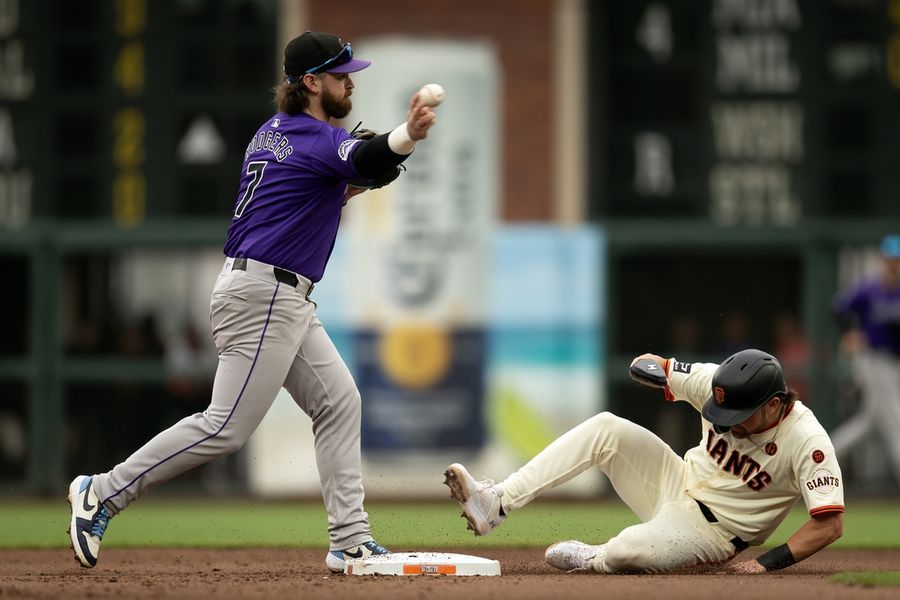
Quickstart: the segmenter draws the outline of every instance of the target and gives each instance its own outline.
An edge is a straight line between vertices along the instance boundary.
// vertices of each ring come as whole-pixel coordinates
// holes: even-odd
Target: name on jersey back
[[[283,162],[287,157],[293,153],[293,148],[288,137],[282,135],[282,133],[277,131],[268,130],[266,131],[260,131],[250,142],[245,152],[245,161],[249,158],[251,154],[258,152],[265,151],[271,152],[275,157],[278,162]]]

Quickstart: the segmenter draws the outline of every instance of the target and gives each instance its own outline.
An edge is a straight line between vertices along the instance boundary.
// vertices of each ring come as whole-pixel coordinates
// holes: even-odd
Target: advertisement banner
[[[386,39],[359,43],[358,54],[373,62],[372,67],[355,75],[354,109],[346,122],[367,127],[392,127],[404,122],[411,96],[425,83],[439,83],[446,91],[445,101],[435,109],[438,122],[405,162],[407,170],[393,185],[364,194],[345,209],[342,226],[346,239],[350,269],[356,289],[348,305],[356,365],[355,378],[364,398],[362,440],[364,452],[459,448],[475,451],[485,443],[484,407],[487,357],[488,247],[498,201],[497,66],[493,49],[482,44],[414,39]]]
[[[563,228],[550,225],[498,226],[489,239],[487,259],[486,354],[484,358],[485,394],[480,419],[485,442],[479,447],[463,448],[457,439],[443,438],[440,445],[416,438],[411,423],[421,423],[429,417],[420,413],[408,418],[388,400],[370,408],[372,390],[362,392],[363,430],[386,432],[383,423],[393,420],[401,423],[394,429],[421,446],[413,451],[401,449],[386,437],[381,449],[364,448],[362,456],[367,498],[447,498],[447,488],[441,484],[443,469],[451,462],[462,462],[480,477],[502,478],[521,466],[558,436],[606,407],[603,393],[606,358],[601,345],[605,315],[604,291],[605,247],[602,233],[593,227]],[[251,491],[268,496],[319,495],[310,420],[283,391],[248,444],[248,469]],[[340,235],[329,268],[331,273],[315,291],[319,317],[357,380],[361,366],[375,362],[360,356],[360,333],[350,319],[358,295],[364,294],[352,277],[349,237]],[[601,489],[602,475],[595,469],[548,493],[552,496],[593,495]],[[466,410],[465,403],[436,408],[435,421],[446,417],[448,412]],[[365,422],[375,418],[377,428]]]

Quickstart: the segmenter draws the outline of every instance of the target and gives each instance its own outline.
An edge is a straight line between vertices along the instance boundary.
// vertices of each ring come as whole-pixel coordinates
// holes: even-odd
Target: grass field
[[[214,548],[248,546],[314,548],[327,546],[326,515],[320,502],[274,502],[209,498],[185,500],[145,499],[112,520],[103,546],[209,547]],[[367,506],[375,538],[391,548],[405,549],[480,546],[542,546],[564,539],[577,538],[601,543],[637,519],[621,502],[558,503],[537,502],[518,512],[488,538],[476,540],[466,529],[456,504],[448,502],[418,503],[372,503]],[[68,546],[67,528],[70,514],[66,502],[41,501],[0,502],[0,548],[53,548]],[[843,537],[834,544],[834,548],[900,548],[900,503],[874,502],[850,503]],[[779,545],[808,518],[805,511],[799,508],[792,513],[770,539],[770,545]]]
[[[834,575],[830,578],[832,582],[870,587],[900,587],[900,571],[881,571],[879,572],[863,572],[841,573]]]

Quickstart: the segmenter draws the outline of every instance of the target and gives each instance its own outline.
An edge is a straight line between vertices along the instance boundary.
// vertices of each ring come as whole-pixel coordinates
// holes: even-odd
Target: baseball
[[[439,84],[435,83],[430,83],[423,86],[419,91],[420,98],[425,105],[435,107],[439,105],[443,101],[445,94],[443,87]]]

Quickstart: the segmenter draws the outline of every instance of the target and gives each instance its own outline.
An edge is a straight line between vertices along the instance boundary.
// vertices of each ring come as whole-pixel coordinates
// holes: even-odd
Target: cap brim
[[[351,73],[360,71],[371,65],[371,61],[356,59],[352,59],[348,62],[326,70],[326,72],[342,74],[345,73]]]
[[[738,424],[744,421],[760,408],[760,406],[737,410],[724,408],[716,404],[714,397],[710,397],[705,403],[702,408],[701,413],[704,419],[716,425],[730,427]]]
[[[881,245],[881,253],[887,258],[900,258],[900,234],[893,235],[889,235],[883,238]]]

